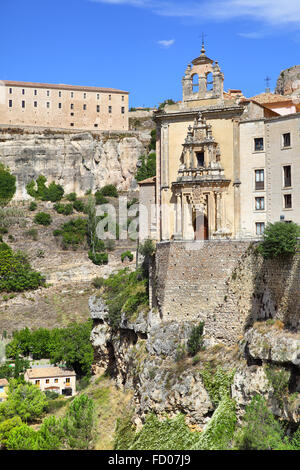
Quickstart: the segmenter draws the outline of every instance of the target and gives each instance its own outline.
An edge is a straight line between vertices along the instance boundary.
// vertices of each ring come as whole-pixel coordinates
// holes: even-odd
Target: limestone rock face
[[[265,361],[273,362],[279,364],[284,364],[289,363],[295,366],[300,366],[300,338],[298,334],[289,333],[285,331],[277,330],[261,331],[256,328],[252,328],[244,335],[243,346],[244,350],[247,350],[247,354],[254,360],[258,359]]]
[[[26,184],[42,174],[46,177],[48,182],[55,181],[63,186],[66,193],[75,192],[81,197],[88,189],[94,191],[108,184],[115,184],[119,190],[129,190],[134,182],[134,176],[139,158],[145,151],[146,139],[138,136],[95,136],[90,133],[70,134],[41,133],[37,134],[31,133],[7,133],[1,132],[0,139],[0,162],[8,166],[17,178],[17,188],[16,199],[27,199]]]
[[[186,417],[186,423],[201,430],[211,418],[216,407],[212,400],[202,378],[201,371],[211,361],[219,365],[225,371],[235,371],[231,388],[231,397],[235,400],[238,419],[242,418],[246,407],[255,395],[262,395],[276,416],[295,423],[300,421],[300,375],[297,371],[299,366],[299,335],[291,333],[286,330],[279,330],[264,322],[248,330],[239,344],[239,354],[237,347],[232,348],[219,344],[211,344],[204,335],[205,350],[201,352],[197,360],[188,357],[186,353],[188,339],[195,323],[180,320],[164,321],[156,310],[140,312],[135,319],[127,320],[123,314],[118,329],[113,331],[109,325],[109,313],[103,299],[92,297],[89,303],[94,325],[91,338],[95,351],[96,367],[103,371],[110,370],[115,378],[117,386],[134,391],[134,421],[139,427],[150,411],[162,417],[166,413],[171,417],[182,412]],[[270,365],[286,372],[286,377],[292,388],[293,404],[286,393],[279,401],[278,392],[268,376],[266,366]]]
[[[276,88],[275,93],[283,95],[291,95],[298,91],[300,94],[300,65],[297,65],[290,68],[283,70],[280,74],[278,79]]]

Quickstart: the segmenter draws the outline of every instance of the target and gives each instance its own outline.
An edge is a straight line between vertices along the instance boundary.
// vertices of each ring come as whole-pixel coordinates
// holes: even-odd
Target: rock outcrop
[[[287,95],[300,94],[300,64],[295,66],[291,67],[282,71],[281,72],[278,78],[276,87],[275,92],[276,94]]]
[[[243,415],[245,408],[256,393],[264,396],[273,412],[282,419],[298,423],[300,419],[300,396],[299,337],[270,323],[260,322],[246,332],[238,347],[227,347],[221,344],[211,345],[204,335],[205,350],[199,353],[195,360],[186,354],[188,340],[194,323],[177,321],[164,322],[155,310],[140,313],[135,321],[128,322],[123,315],[117,332],[109,327],[109,311],[102,298],[91,297],[90,302],[91,317],[95,320],[91,338],[94,348],[97,365],[102,372],[107,371],[114,376],[119,387],[134,390],[135,424],[142,424],[147,414],[152,411],[159,416],[168,415],[173,416],[180,412],[185,414],[187,423],[201,430],[211,418],[216,408],[213,398],[202,377],[202,371],[209,367],[216,371],[219,366],[227,374],[234,373],[230,393],[236,404],[238,419]],[[268,367],[274,370],[275,378],[277,373],[282,373],[285,383],[280,395],[275,381],[271,381]]]
[[[147,134],[118,134],[114,135],[83,133],[72,134],[47,131],[32,133],[19,129],[1,129],[0,138],[0,162],[9,167],[12,172],[17,178],[17,186],[16,199],[25,199],[29,197],[26,190],[26,184],[42,174],[47,178],[48,182],[55,181],[63,186],[66,193],[75,192],[80,196],[84,195],[87,190],[96,190],[107,184],[115,184],[119,190],[128,190],[136,185],[134,177],[138,160],[145,150],[149,141]]]

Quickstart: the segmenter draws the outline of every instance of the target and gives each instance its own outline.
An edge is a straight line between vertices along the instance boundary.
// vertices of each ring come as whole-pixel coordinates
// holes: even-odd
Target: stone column
[[[183,233],[183,239],[186,240],[193,240],[194,238],[194,233],[192,221],[192,204],[188,202],[187,197],[183,195],[182,198],[182,203],[183,223],[182,231]]]
[[[221,211],[222,203],[221,205],[222,193],[220,192],[215,192],[215,198],[216,216],[216,226],[215,230],[217,231],[221,229],[222,227],[222,216]]]
[[[176,198],[176,213],[175,230],[174,239],[177,240],[181,240],[182,238],[182,201],[181,194],[180,192],[175,194]]]

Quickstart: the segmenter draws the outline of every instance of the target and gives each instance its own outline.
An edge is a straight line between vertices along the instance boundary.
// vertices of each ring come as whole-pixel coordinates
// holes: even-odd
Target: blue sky
[[[275,87],[277,78],[281,70],[300,63],[299,53],[300,37],[300,4],[299,0],[129,0],[1,0],[0,10],[2,19],[0,31],[1,48],[0,79],[110,87],[130,91],[130,106],[153,106],[168,98],[181,100],[181,80],[187,64],[200,54],[202,31],[207,35],[205,39],[207,56],[218,61],[225,76],[225,88],[240,88],[246,96],[252,96],[265,90],[265,76],[271,77],[271,89]]]

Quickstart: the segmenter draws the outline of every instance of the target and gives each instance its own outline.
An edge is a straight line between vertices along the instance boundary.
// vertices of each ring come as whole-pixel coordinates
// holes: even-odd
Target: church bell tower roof
[[[207,57],[205,53],[206,53],[204,45],[204,41],[202,41],[202,44],[201,53],[199,57],[195,58],[192,62],[193,65],[212,64],[214,62],[213,60]]]

